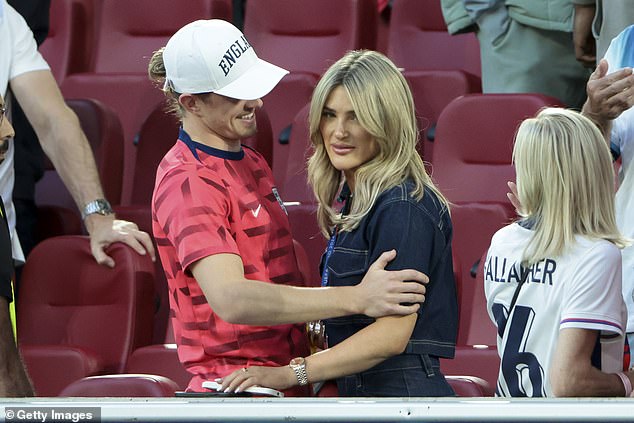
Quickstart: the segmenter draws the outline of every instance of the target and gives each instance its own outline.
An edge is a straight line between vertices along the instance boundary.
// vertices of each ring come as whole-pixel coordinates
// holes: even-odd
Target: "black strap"
[[[522,270],[522,277],[515,290],[508,312],[508,316],[510,316],[518,297],[522,286],[525,282],[527,278],[529,271],[529,267],[527,267]]]

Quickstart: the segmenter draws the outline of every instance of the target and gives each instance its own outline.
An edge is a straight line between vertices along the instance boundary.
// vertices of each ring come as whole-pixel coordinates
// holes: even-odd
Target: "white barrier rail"
[[[435,399],[425,398],[390,399],[364,398],[347,399],[339,398],[291,399],[239,398],[211,399],[167,398],[55,398],[18,399],[6,398],[0,400],[0,418],[7,422],[44,422],[71,421],[75,423],[92,422],[279,422],[304,422],[308,423],[339,422],[545,422],[634,422],[634,399],[621,398],[605,399],[521,399],[507,400],[492,398]]]

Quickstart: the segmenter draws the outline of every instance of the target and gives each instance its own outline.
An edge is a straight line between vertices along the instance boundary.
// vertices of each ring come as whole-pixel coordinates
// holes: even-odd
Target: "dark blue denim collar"
[[[241,160],[244,156],[244,151],[241,147],[240,151],[236,152],[227,151],[219,149],[194,141],[181,126],[179,133],[179,140],[185,143],[191,151],[194,156],[200,161],[197,151],[201,151],[209,155],[223,159],[232,160]]]

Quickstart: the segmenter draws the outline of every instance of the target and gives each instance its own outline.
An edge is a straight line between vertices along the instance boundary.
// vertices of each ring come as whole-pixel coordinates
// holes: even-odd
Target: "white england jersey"
[[[507,312],[522,274],[520,263],[523,251],[533,232],[515,223],[499,230],[493,237],[484,268],[484,285],[489,315],[498,328],[497,346],[501,359],[501,363],[496,392],[497,396],[528,397],[553,396],[549,376],[550,367],[561,328],[580,328],[600,331],[600,339],[592,359],[592,365],[605,372],[614,373],[622,370],[626,312],[621,292],[621,251],[610,242],[577,237],[575,245],[561,257],[547,258],[530,267],[528,273],[510,317]]]

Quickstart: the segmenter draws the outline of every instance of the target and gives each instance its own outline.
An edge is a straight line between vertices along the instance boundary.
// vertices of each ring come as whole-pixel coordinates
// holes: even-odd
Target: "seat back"
[[[94,35],[92,29],[94,25],[94,3],[86,0],[57,0],[51,1],[48,36],[39,48],[39,50],[48,63],[55,78],[59,84],[68,74],[86,71],[90,65],[92,46]]]
[[[452,376],[465,377],[462,375],[468,375],[482,379],[487,382],[488,387],[495,387],[497,384],[497,380],[500,367],[500,360],[496,346],[491,346],[478,345],[474,346],[457,346],[455,352],[455,357],[452,359],[440,359],[441,370],[446,377]],[[482,396],[493,396],[493,391],[489,394],[481,395]],[[460,396],[460,392],[455,392]]]
[[[539,94],[469,94],[455,99],[443,109],[437,124],[433,155],[434,171],[433,176],[440,189],[449,201],[456,203],[476,202],[504,204],[514,214],[506,195],[508,191],[507,181],[515,181],[515,172],[511,162],[514,138],[517,127],[525,118],[532,117],[543,107],[562,105],[558,100]]]
[[[393,2],[389,32],[387,55],[400,67],[407,69],[459,69],[480,76],[481,72],[479,44],[477,39],[473,33],[454,35],[449,34],[443,17],[440,0],[400,0]]]
[[[493,396],[493,390],[487,381],[475,376],[446,376],[446,378],[458,397],[489,397]]]
[[[292,203],[286,205],[292,235],[295,241],[303,247],[308,262],[303,265],[302,275],[304,279],[305,286],[314,287],[320,287],[321,277],[319,270],[319,264],[327,243],[318,226],[316,214],[317,207],[316,203]]]
[[[270,118],[273,137],[273,172],[275,181],[280,181],[285,173],[289,158],[290,143],[288,139],[290,126],[297,113],[309,102],[318,80],[318,74],[307,72],[291,72],[283,78],[273,90],[263,98],[264,106]]]
[[[146,374],[119,374],[115,375],[94,376],[83,378],[74,382],[61,391],[59,397],[174,397],[179,387],[175,382],[163,376]]]
[[[511,222],[512,216],[507,215],[507,209],[500,204],[487,204],[471,203],[451,206],[451,215],[453,227],[452,252],[457,257],[460,268],[459,276],[456,280],[459,294],[458,300],[460,317],[457,341],[457,345],[496,345],[496,329],[488,317],[482,279],[476,279],[475,271],[481,271],[482,266],[480,262],[481,258],[488,250],[492,236],[499,229]]]
[[[124,202],[129,196],[129,191],[136,158],[136,150],[134,144],[134,140],[138,134],[142,123],[148,116],[156,105],[164,99],[163,93],[155,87],[145,74],[103,74],[82,73],[69,75],[60,86],[65,98],[88,98],[95,99],[105,104],[115,111],[123,127],[124,145],[123,179],[122,198]]]
[[[106,252],[115,260],[116,265],[113,269],[97,264],[92,255],[89,238],[81,236],[65,236],[48,239],[42,242],[32,251],[24,267],[21,280],[20,300],[17,306],[17,326],[20,345],[26,346],[65,346],[83,349],[95,354],[103,364],[102,372],[118,373],[124,370],[129,355],[134,349],[150,343],[152,334],[154,265],[148,255],[140,255],[123,243],[113,243]]]
[[[85,98],[81,99],[67,99],[66,103],[75,113],[78,117],[82,128],[87,137],[94,154],[99,175],[104,193],[112,204],[119,204],[121,200],[123,163],[123,129],[117,114],[107,105],[97,100]]]
[[[116,113],[109,107],[98,100],[85,98],[67,99],[66,103],[78,117],[82,129],[86,136],[94,155],[99,175],[106,198],[113,204],[119,204],[121,197],[123,161],[123,134],[121,124]],[[44,165],[45,174],[36,188],[36,202],[40,204],[55,205],[75,209],[77,208],[72,197],[63,184],[52,163],[46,157]]]
[[[178,119],[172,113],[167,113],[165,103],[160,101],[142,124],[137,139],[136,152],[137,160],[134,166],[134,173],[132,181],[132,191],[130,204],[139,205],[150,205],[158,166],[164,156],[177,141],[180,123]]]
[[[76,114],[93,152],[105,196],[114,206],[120,202],[122,189],[123,157],[123,133],[120,121],[113,110],[101,102],[91,99],[69,99],[65,102]],[[37,238],[41,240],[55,235],[76,234],[81,234],[81,221],[78,209],[72,197],[51,162],[45,157],[44,168],[44,175],[36,185],[35,200],[39,208],[39,218],[43,221],[39,226]],[[57,225],[57,222],[64,222],[63,228]]]
[[[185,8],[180,2],[147,0],[110,0],[101,2],[95,50],[95,59],[92,69],[93,73],[146,73],[148,60],[152,52],[165,45],[170,37],[179,29],[186,24],[199,19],[217,18],[231,21],[231,0],[188,0]]]
[[[175,381],[180,391],[186,389],[193,375],[188,372],[179,360],[177,349],[177,344],[158,344],[145,346],[134,351],[131,356],[126,371],[130,373],[154,374],[169,378],[169,379]]]
[[[421,140],[418,151],[422,153],[425,161],[431,163],[433,155],[433,148],[435,140],[435,131],[439,117],[444,108],[454,99],[465,94],[481,92],[481,83],[480,78],[461,70],[406,70],[402,73],[410,87],[414,101],[421,134]]]
[[[310,139],[308,119],[310,104],[306,104],[297,114],[293,120],[290,134],[288,156],[284,173],[281,179],[277,181],[279,192],[284,201],[298,201],[304,203],[313,203],[315,199],[312,189],[308,184],[306,163],[308,158],[312,152],[312,145]]]
[[[378,20],[376,0],[268,0],[246,2],[244,32],[250,43],[254,46],[259,57],[291,71],[304,71],[321,74],[333,63],[341,57],[349,50],[363,48],[372,49],[376,48],[376,35]]]
[[[51,397],[55,396],[70,383],[76,380],[103,372],[104,366],[103,361],[95,351],[82,347],[76,347],[65,345],[22,345],[20,347],[21,354],[37,396],[44,397]]]

